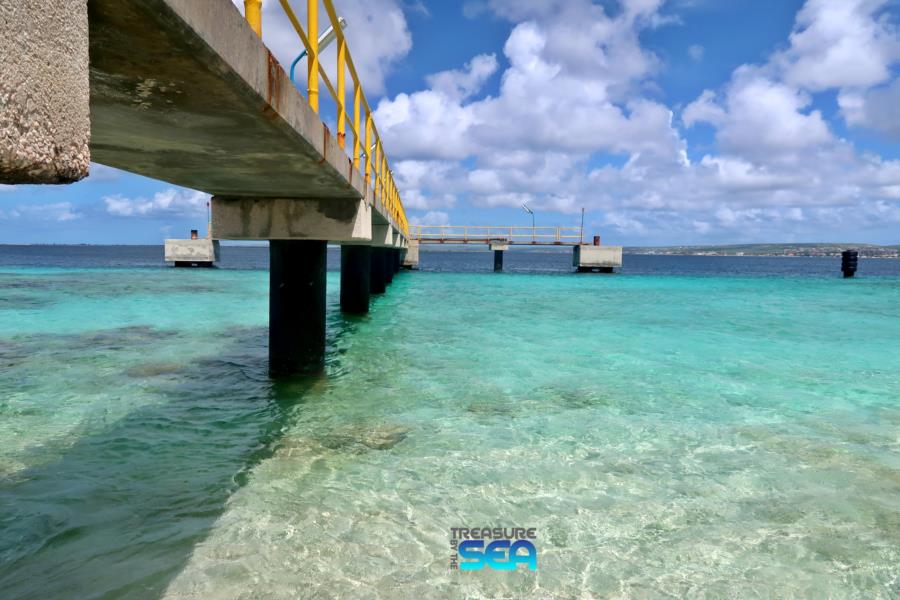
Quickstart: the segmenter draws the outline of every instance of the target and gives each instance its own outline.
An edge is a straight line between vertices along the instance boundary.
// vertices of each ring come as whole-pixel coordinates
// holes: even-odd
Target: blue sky
[[[845,241],[900,244],[900,41],[896,0],[477,0],[445,2],[402,0],[334,0],[339,12],[349,20],[347,35],[398,179],[411,222],[427,224],[531,224],[520,203],[534,207],[538,225],[576,225],[584,206],[589,233],[599,233],[607,243],[648,245],[788,241]],[[91,178],[69,186],[0,186],[0,243],[151,243],[206,227],[206,195],[94,164]],[[298,45],[275,1],[264,4],[264,39],[283,62],[289,62]]]

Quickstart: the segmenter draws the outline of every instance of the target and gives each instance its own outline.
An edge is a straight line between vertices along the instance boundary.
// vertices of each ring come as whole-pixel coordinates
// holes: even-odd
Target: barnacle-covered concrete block
[[[0,183],[9,184],[32,183],[67,183],[83,179],[88,173],[90,160],[89,141],[90,137],[88,29],[87,0],[18,0],[0,2]]]

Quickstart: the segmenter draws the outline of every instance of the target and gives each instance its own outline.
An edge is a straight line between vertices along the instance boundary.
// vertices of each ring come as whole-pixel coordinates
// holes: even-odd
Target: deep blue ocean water
[[[338,253],[329,253],[327,371],[320,377],[273,382],[266,376],[267,249],[225,246],[221,269],[167,269],[160,247],[0,247],[0,598],[721,598],[900,598],[900,260],[862,260],[857,280],[841,280],[838,259],[627,256],[620,275],[572,275],[569,253],[509,251],[503,274],[494,274],[489,252],[422,253],[420,272],[402,272],[367,317],[343,317],[338,310]],[[460,573],[449,570],[451,526],[525,526],[537,529],[538,571]]]

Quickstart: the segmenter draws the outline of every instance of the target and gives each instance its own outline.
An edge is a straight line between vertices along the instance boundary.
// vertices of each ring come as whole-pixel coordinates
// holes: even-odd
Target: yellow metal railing
[[[332,83],[320,61],[319,36],[319,0],[307,0],[307,26],[305,31],[288,0],[278,0],[306,50],[307,55],[308,79],[307,97],[312,110],[319,113],[319,83],[321,78],[337,107],[337,137],[340,147],[345,149],[347,128],[353,133],[353,147],[351,156],[354,168],[360,170],[361,157],[366,157],[363,166],[366,185],[372,185],[376,196],[404,233],[408,235],[409,227],[398,189],[390,168],[380,136],[373,121],[371,108],[365,96],[338,17],[331,0],[322,0],[337,41],[337,64],[336,87]],[[245,16],[254,32],[261,36],[261,0],[245,0]],[[348,112],[346,97],[346,76],[349,71],[353,88],[352,103],[352,119]]]
[[[583,230],[578,227],[538,227],[516,226],[439,226],[413,225],[410,229],[409,238],[420,242],[473,243],[486,243],[490,241],[495,241],[526,244],[530,243],[549,244],[580,244],[583,238]]]

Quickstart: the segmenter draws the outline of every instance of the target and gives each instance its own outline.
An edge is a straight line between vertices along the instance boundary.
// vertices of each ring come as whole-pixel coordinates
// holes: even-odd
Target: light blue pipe
[[[292,63],[290,67],[290,80],[295,84],[295,69],[300,60],[301,60],[307,55],[307,51],[304,49],[295,59]]]
[[[332,26],[321,35],[318,41],[318,46],[320,53],[326,47],[335,39],[336,35]],[[307,54],[305,47],[292,63],[290,67],[290,78],[293,84],[295,82],[295,70],[296,66]],[[347,23],[343,17],[338,17],[338,23],[343,31],[346,27]]]

